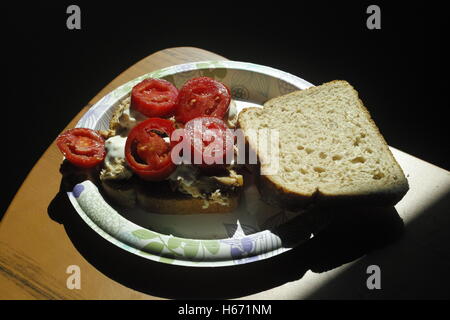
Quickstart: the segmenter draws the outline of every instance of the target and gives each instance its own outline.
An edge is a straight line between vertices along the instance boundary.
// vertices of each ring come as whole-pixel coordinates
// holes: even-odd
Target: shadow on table
[[[316,300],[331,299],[387,299],[428,300],[432,299],[441,300],[450,300],[450,291],[447,286],[450,282],[450,252],[449,248],[450,242],[450,220],[449,209],[450,189],[437,197],[413,217],[410,218],[405,228],[404,236],[392,246],[365,256],[347,268],[337,276],[322,284],[303,298]],[[377,265],[381,271],[381,290],[367,290],[366,281],[369,276],[365,270],[371,265]]]
[[[112,279],[130,288],[159,297],[181,299],[211,299],[234,298],[253,294],[279,286],[287,282],[301,279],[306,271],[321,272],[330,270],[360,257],[369,252],[385,246],[399,238],[403,230],[403,222],[394,207],[373,209],[361,208],[334,210],[333,215],[338,216],[326,228],[315,234],[315,236],[301,245],[283,254],[268,259],[247,264],[228,267],[201,267],[197,268],[177,266],[154,262],[132,254],[112,244],[93,231],[81,218],[71,204],[63,187],[48,206],[49,217],[64,225],[67,233],[77,250],[98,270]]]

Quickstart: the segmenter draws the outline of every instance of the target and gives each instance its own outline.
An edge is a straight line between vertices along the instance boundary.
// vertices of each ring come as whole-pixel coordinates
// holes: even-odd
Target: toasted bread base
[[[224,204],[190,196],[177,191],[173,191],[165,181],[156,183],[143,183],[133,179],[127,182],[101,181],[102,190],[105,196],[117,205],[129,208],[138,207],[152,213],[165,214],[201,214],[224,213],[230,213],[237,209],[243,188],[237,188],[234,192],[222,195]]]
[[[140,206],[153,213],[168,214],[178,214],[182,215],[191,214],[215,214],[230,213],[237,209],[239,203],[240,193],[236,193],[227,197],[227,205],[223,205],[215,202],[213,203],[209,202],[206,208],[205,204],[205,200],[197,198],[188,197],[184,198],[179,197],[175,199],[163,199],[147,195],[139,194],[137,200]]]

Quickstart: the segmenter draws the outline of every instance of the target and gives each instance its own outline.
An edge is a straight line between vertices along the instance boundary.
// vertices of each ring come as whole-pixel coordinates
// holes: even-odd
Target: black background
[[[448,127],[445,71],[448,65],[443,47],[448,35],[443,32],[447,24],[444,9],[436,3],[396,2],[396,5],[377,2],[381,9],[381,30],[368,30],[366,7],[373,2],[359,2],[310,3],[258,2],[252,5],[244,2],[210,2],[193,6],[190,2],[182,6],[175,2],[160,6],[152,2],[97,2],[61,1],[57,3],[9,4],[3,11],[3,17],[7,24],[3,29],[3,44],[6,86],[4,92],[7,97],[3,110],[4,145],[2,149],[3,189],[0,206],[0,213],[4,212],[27,173],[56,136],[90,99],[119,74],[134,63],[154,52],[168,47],[195,46],[217,53],[231,60],[245,61],[271,66],[294,74],[316,84],[336,79],[345,79],[355,86],[389,144],[399,149],[439,166],[450,169],[450,160],[446,157],[448,146]],[[67,30],[66,25],[66,7],[75,3],[81,7],[81,30]]]

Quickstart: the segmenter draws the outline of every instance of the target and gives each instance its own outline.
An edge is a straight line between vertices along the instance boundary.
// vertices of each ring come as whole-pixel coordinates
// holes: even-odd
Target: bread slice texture
[[[262,108],[246,108],[238,116],[238,125],[244,132],[248,146],[256,152],[261,169],[268,165],[278,164],[277,172],[266,175],[259,175],[258,186],[262,199],[271,204],[293,210],[302,208],[312,203],[321,204],[350,204],[383,206],[396,204],[406,193],[409,187],[403,171],[393,156],[386,142],[360,99],[356,90],[346,81],[336,80],[319,86],[293,92],[267,101]],[[278,147],[278,154],[265,149],[270,143],[264,140],[267,136],[248,134],[261,129],[277,130],[279,136]]]

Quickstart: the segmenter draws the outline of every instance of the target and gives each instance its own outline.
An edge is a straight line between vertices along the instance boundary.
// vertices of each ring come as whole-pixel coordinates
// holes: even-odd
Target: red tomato
[[[185,135],[189,140],[191,147],[193,159],[192,163],[199,164],[204,168],[221,167],[225,164],[227,164],[227,160],[231,160],[234,152],[234,136],[223,120],[213,117],[201,117],[190,120],[185,126]]]
[[[209,77],[199,77],[187,81],[180,90],[178,97],[178,100],[175,112],[175,117],[178,122],[185,123],[192,119],[203,116],[223,119],[228,112],[229,106],[231,100],[230,91],[225,85]]]
[[[130,107],[143,114],[148,117],[164,117],[173,115],[178,94],[177,88],[168,81],[161,79],[146,79],[133,87],[131,95],[131,103]]]
[[[86,128],[73,128],[75,129],[70,129],[59,135],[56,141],[57,146],[68,161],[76,166],[84,168],[90,168],[95,166],[104,160],[106,152],[104,139],[94,130]]]
[[[174,143],[167,143],[161,135],[166,135],[170,137],[175,128],[172,121],[166,119],[156,118],[150,118],[135,126],[129,133],[125,146],[125,154],[126,160],[131,169],[140,177],[145,180],[152,181],[159,181],[163,180],[171,174],[175,169],[175,164],[172,162],[170,153]]]

